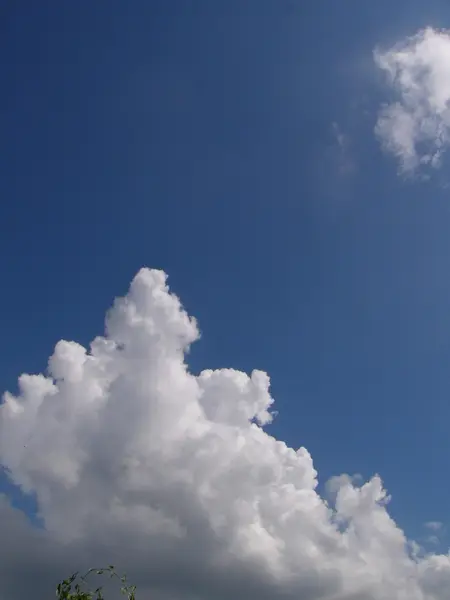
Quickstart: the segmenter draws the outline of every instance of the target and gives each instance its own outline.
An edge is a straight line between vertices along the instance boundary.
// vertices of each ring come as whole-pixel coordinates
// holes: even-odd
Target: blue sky
[[[374,132],[379,106],[393,94],[373,60],[374,47],[388,47],[425,26],[445,27],[450,22],[450,6],[444,1],[355,2],[245,0],[145,1],[109,2],[4,2],[0,12],[2,71],[0,122],[2,148],[0,265],[3,359],[0,364],[0,388],[16,392],[18,375],[43,371],[58,339],[74,340],[85,345],[103,330],[104,314],[116,295],[124,295],[132,278],[142,266],[163,269],[189,313],[197,317],[203,338],[193,346],[188,361],[193,371],[224,366],[246,371],[256,368],[269,372],[278,415],[268,431],[294,448],[304,446],[311,452],[321,485],[332,475],[359,473],[366,479],[379,472],[392,498],[390,512],[411,537],[424,537],[424,521],[448,522],[448,454],[450,326],[450,207],[445,164],[427,181],[399,176],[394,156],[384,153]],[[34,505],[3,479],[0,487],[31,514]]]

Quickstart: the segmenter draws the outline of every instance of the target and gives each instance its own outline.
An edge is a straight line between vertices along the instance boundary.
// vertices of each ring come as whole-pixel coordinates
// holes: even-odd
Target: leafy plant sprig
[[[87,584],[87,577],[93,573],[97,575],[109,574],[110,578],[117,578],[122,583],[120,590],[122,595],[126,596],[128,600],[135,600],[135,595],[136,585],[127,585],[127,580],[126,575],[120,576],[116,573],[114,565],[110,565],[107,567],[98,569],[96,568],[91,568],[83,575],[79,575],[78,571],[66,579],[62,580],[57,586],[56,591],[56,597],[60,600],[104,600],[103,591],[103,586],[97,587],[94,591],[83,589]]]

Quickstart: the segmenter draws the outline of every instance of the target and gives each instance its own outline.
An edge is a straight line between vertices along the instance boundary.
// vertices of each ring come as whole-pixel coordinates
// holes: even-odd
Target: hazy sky
[[[0,220],[1,338],[0,388],[6,392],[0,410],[0,600],[51,595],[58,579],[86,565],[115,563],[140,585],[141,595],[164,599],[445,600],[450,590],[448,455],[450,411],[450,51],[450,5],[444,0],[355,1],[313,0],[54,0],[11,2],[0,2],[1,92],[0,98],[1,190]]]

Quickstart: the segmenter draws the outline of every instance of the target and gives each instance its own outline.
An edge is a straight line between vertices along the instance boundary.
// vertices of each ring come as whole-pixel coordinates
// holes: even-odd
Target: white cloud
[[[388,82],[394,95],[393,99],[381,108],[376,126],[376,133],[384,148],[398,159],[401,172],[409,174],[423,167],[438,167],[450,141],[450,32],[429,27],[420,31],[415,35],[402,41],[386,51],[376,50],[374,56],[376,65],[386,73]]]
[[[441,539],[445,532],[445,528],[443,523],[438,521],[430,521],[423,524],[426,530],[427,529],[430,534],[425,537],[424,541],[428,544],[435,546],[441,545]]]
[[[428,536],[425,541],[430,544],[435,545],[439,545],[440,541],[438,536],[434,535],[430,535],[432,536]]]
[[[356,170],[356,165],[351,150],[351,141],[349,136],[344,132],[342,128],[337,122],[333,122],[331,131],[333,139],[334,158],[336,163],[337,170],[341,176],[347,176],[353,174]]]
[[[72,342],[59,342],[49,363],[49,376],[21,376],[19,397],[7,395],[0,409],[0,461],[9,471],[13,481],[36,494],[46,531],[36,531],[3,500],[0,504],[0,530],[7,533],[8,544],[3,546],[0,557],[0,598],[11,600],[50,592],[48,583],[86,565],[116,563],[139,587],[140,596],[177,600],[216,598],[327,600],[445,600],[450,586],[450,556],[420,555],[416,545],[409,544],[387,512],[387,495],[378,476],[361,485],[353,478],[341,476],[329,483],[334,502],[330,506],[316,492],[317,479],[312,460],[306,449],[293,450],[264,432],[262,426],[271,420],[272,401],[267,374],[257,371],[249,375],[229,369],[190,374],[185,362],[185,351],[198,337],[198,327],[167,288],[164,272],[141,270],[132,283],[128,296],[117,301],[107,317],[106,335],[95,339],[89,351]]]

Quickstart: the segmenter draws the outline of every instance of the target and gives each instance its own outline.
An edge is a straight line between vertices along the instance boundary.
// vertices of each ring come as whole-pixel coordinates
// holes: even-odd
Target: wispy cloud
[[[438,536],[434,535],[430,535],[432,536],[428,536],[425,541],[429,544],[434,545],[432,546],[437,546],[440,544],[440,540]]]
[[[429,530],[435,532],[441,531],[443,528],[443,523],[442,523],[438,521],[429,521],[431,522],[427,522],[423,525]]]
[[[420,31],[415,35],[404,40],[387,50],[376,49],[374,53],[375,64],[386,74],[388,84],[393,96],[391,100],[382,106],[379,113],[375,131],[384,149],[398,159],[400,172],[404,174],[413,174],[428,168],[436,168],[440,166],[443,155],[449,144],[450,136],[450,32],[443,30],[437,30],[429,27]]]
[[[356,169],[356,164],[354,158],[351,153],[351,140],[349,135],[344,132],[342,128],[337,122],[332,122],[332,131],[334,154],[338,171],[340,175],[349,175],[354,173]]]

